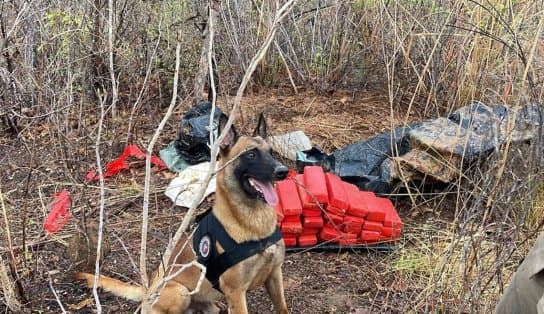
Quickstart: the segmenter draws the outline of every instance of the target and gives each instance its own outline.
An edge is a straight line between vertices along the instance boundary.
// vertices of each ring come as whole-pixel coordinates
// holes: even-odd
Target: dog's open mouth
[[[261,199],[270,205],[275,206],[278,202],[278,197],[274,188],[271,182],[263,182],[249,176],[248,181],[251,187],[255,190],[257,197]]]

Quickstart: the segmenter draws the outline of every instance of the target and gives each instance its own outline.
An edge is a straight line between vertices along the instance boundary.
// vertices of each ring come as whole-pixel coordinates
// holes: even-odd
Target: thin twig
[[[114,59],[114,52],[113,41],[114,43],[113,33],[114,23],[113,19],[114,1],[110,0],[108,2],[108,41],[109,63],[109,68],[112,90],[112,101],[111,105],[112,115],[114,118],[116,115],[116,105],[118,97],[118,88],[115,76]]]
[[[113,235],[114,235],[121,245],[126,253],[128,258],[131,263],[133,267],[136,272],[138,271],[138,268],[135,263],[132,257],[127,248],[122,240],[118,235],[114,233]]]
[[[54,235],[54,237],[50,237],[50,235],[39,238],[26,244],[24,245],[26,246],[20,245],[16,245],[11,248],[14,250],[23,250],[21,249],[27,250],[32,247],[41,245],[46,243],[55,242],[61,243],[62,245],[66,245],[66,242],[62,240],[65,239],[70,238],[72,237],[71,233],[66,235]],[[10,248],[6,247],[0,246],[0,253],[10,252]]]
[[[16,260],[15,257],[14,253],[12,240],[9,222],[8,218],[7,209],[4,203],[3,195],[0,186],[0,205],[3,214],[6,239],[7,241],[11,259],[13,264],[14,264]]]
[[[210,87],[212,94],[212,106],[210,114],[208,129],[209,129],[209,140],[210,146],[214,146],[215,135],[213,131],[214,130],[213,126],[215,114],[216,104],[216,89],[213,72],[213,56],[214,26],[214,21],[217,15],[217,6],[218,4],[216,0],[210,0],[209,3],[208,35],[208,43],[204,45],[203,49],[207,47],[208,51],[207,52],[208,74],[210,79],[209,81]]]
[[[295,94],[298,94],[298,90],[293,78],[287,62],[283,54],[279,45],[275,39],[274,44],[279,56],[283,63],[286,69],[287,73]]]
[[[50,275],[48,279],[49,286],[54,296],[56,301],[60,308],[62,312],[63,313],[67,313],[60,300],[58,294],[53,286],[52,279]]]
[[[105,95],[99,98],[100,106],[100,115],[98,131],[95,146],[95,150],[97,166],[97,171],[99,179],[100,189],[99,219],[99,224],[97,242],[95,268],[95,274],[93,284],[93,294],[98,313],[103,313],[98,294],[98,282],[100,271],[100,263],[102,243],[103,236],[104,220],[105,194],[104,179],[102,171],[102,167],[100,153],[100,143],[105,112],[104,110],[104,106],[106,99]]]
[[[181,43],[178,41],[176,48],[176,60],[172,96],[170,105],[166,113],[155,132],[147,148],[146,153],[145,181],[144,186],[144,194],[142,214],[141,248],[140,253],[140,271],[142,280],[142,284],[147,290],[148,286],[148,278],[146,268],[146,256],[147,234],[148,226],[149,204],[151,169],[151,155],[155,144],[158,139],[161,132],[172,114],[176,104],[179,75],[181,48]]]
[[[257,65],[264,57],[274,37],[277,28],[279,24],[297,0],[290,0],[285,3],[276,13],[266,39],[257,52],[247,69],[238,90],[230,113],[229,118],[220,135],[210,149],[210,153],[211,157],[209,170],[200,188],[197,192],[188,211],[176,233],[166,249],[164,256],[166,261],[168,261],[177,242],[179,241],[191,222],[195,211],[203,196],[206,188],[216,167],[216,162],[219,151],[219,143],[221,143],[228,133],[237,115],[238,108],[245,89]]]
[[[132,107],[128,123],[127,139],[126,141],[128,145],[132,140],[132,124],[134,115],[136,111],[140,104],[140,102],[144,93],[147,89],[147,83],[153,66],[153,62],[157,53],[158,47],[162,38],[162,32],[161,30],[162,20],[159,20],[158,29],[158,35],[156,43],[151,56],[148,63],[146,72],[143,83],[137,98]]]
[[[17,298],[15,290],[13,289],[13,285],[11,281],[3,260],[0,253],[0,286],[2,290],[7,308],[11,310],[15,313],[21,312],[22,306]]]

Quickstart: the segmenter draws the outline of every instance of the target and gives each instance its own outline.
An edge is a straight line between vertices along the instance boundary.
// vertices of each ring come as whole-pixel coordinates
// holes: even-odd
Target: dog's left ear
[[[228,152],[233,145],[234,147],[234,145],[238,139],[238,134],[234,126],[235,125],[232,125],[227,134],[223,140],[220,144],[221,151],[224,152]],[[227,116],[223,114],[222,114],[219,119],[219,133],[218,135],[222,132],[228,120]]]
[[[253,137],[258,136],[259,136],[264,139],[266,139],[268,136],[267,128],[268,129],[266,121],[263,112],[261,112],[259,116],[257,125],[253,133]]]

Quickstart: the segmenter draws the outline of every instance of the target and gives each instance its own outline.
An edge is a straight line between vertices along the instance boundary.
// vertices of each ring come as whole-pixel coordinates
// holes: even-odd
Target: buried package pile
[[[359,245],[370,246],[380,243],[391,243],[397,241],[400,237],[403,224],[391,201],[386,198],[377,197],[373,192],[360,191],[355,185],[343,181],[337,176],[331,173],[325,173],[320,166],[306,166],[303,174],[297,174],[277,183],[276,188],[279,198],[279,202],[276,208],[278,215],[278,225],[281,230],[287,247],[310,247],[324,243],[350,247]]]

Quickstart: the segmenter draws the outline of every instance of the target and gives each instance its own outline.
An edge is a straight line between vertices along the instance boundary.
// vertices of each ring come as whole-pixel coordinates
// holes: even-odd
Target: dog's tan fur
[[[238,156],[249,149],[256,148],[264,154],[270,154],[270,146],[260,137],[241,137],[236,141],[232,132],[221,152],[221,159],[226,166],[217,173],[216,200],[212,211],[230,236],[238,243],[250,240],[259,240],[272,234],[276,227],[276,214],[273,208],[261,200],[248,197],[241,188],[235,176],[234,171],[240,162]],[[281,267],[284,259],[285,243],[281,240],[262,252],[246,259],[226,270],[219,278],[220,287],[226,298],[230,313],[247,313],[246,291],[264,285],[279,314],[288,312],[284,296]],[[218,299],[218,293],[206,279],[196,295],[188,295],[188,291],[194,289],[201,272],[197,267],[192,267],[179,275],[163,287],[155,304],[148,304],[148,297],[142,287],[128,284],[102,275],[98,283],[101,288],[114,294],[129,299],[142,302],[142,311],[152,313],[191,313],[195,311],[206,313],[216,313],[220,311],[214,304]],[[190,244],[184,245],[186,239],[182,239],[176,246],[173,256],[178,256],[175,264],[181,264],[196,260]],[[77,273],[76,278],[87,281],[88,286],[92,287],[94,275],[85,273]],[[159,283],[158,277],[154,275],[151,282],[151,289]],[[217,247],[218,251],[222,253],[222,247]]]

